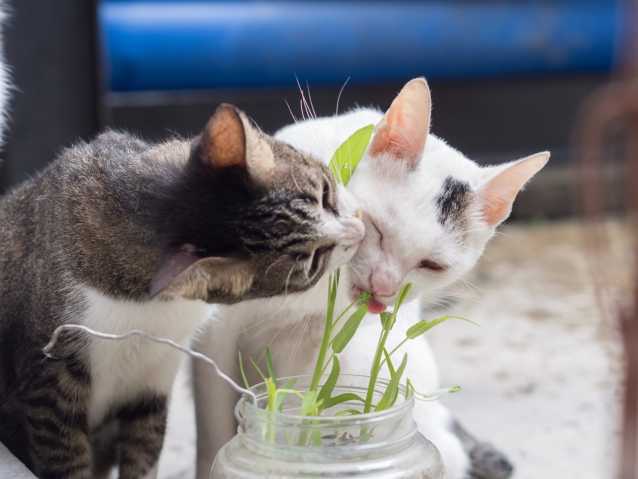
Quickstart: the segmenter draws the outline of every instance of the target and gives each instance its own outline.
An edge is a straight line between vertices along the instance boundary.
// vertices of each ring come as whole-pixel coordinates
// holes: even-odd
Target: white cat
[[[401,285],[411,282],[413,298],[422,297],[433,300],[474,266],[498,225],[508,217],[517,193],[548,161],[549,153],[545,152],[503,165],[482,168],[429,132],[431,105],[430,91],[425,80],[419,77],[406,84],[385,114],[371,109],[360,109],[338,116],[300,122],[282,129],[277,137],[328,162],[337,147],[356,130],[368,124],[376,125],[371,142],[348,187],[364,211],[367,235],[348,268],[343,268],[337,311],[363,291],[373,292],[368,309],[377,313],[392,303]],[[282,376],[309,372],[315,359],[322,330],[328,282],[326,277],[312,290],[282,298],[250,301],[231,307],[220,307],[208,334],[200,338],[199,349],[217,359],[225,368],[237,374],[237,350],[257,358],[268,345],[273,352],[276,370]],[[446,409],[436,402],[416,402],[415,419],[421,432],[440,449],[449,479],[463,479],[479,472],[477,468],[487,469],[487,477],[509,477],[512,468],[503,460],[493,473],[469,452],[477,444],[454,422]],[[204,370],[195,365],[196,402],[198,417],[198,478],[205,479],[215,453],[236,432],[231,410],[237,397]],[[367,375],[379,331],[378,316],[369,315],[341,357],[342,371]],[[406,343],[409,360],[407,373],[419,391],[430,392],[439,388],[438,370],[425,338]],[[420,301],[412,301],[403,306],[388,345],[398,343],[408,326],[420,319]],[[498,454],[487,453],[485,460],[498,459]]]

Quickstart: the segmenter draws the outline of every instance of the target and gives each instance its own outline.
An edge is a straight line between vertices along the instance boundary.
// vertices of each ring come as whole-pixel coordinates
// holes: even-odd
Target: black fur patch
[[[117,413],[117,418],[123,421],[132,421],[151,416],[165,414],[167,403],[166,397],[153,394],[139,399],[127,404],[119,409]]]
[[[460,181],[448,176],[445,180],[441,191],[436,201],[439,211],[438,219],[442,225],[458,223],[461,219],[467,205],[470,191],[470,187],[468,183]]]

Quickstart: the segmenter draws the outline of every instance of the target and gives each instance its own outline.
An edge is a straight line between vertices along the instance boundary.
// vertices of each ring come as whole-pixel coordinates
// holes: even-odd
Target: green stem
[[[338,272],[329,276],[329,299],[325,319],[325,325],[318,356],[309,387],[311,391],[316,390],[319,386],[323,370],[327,352],[329,348],[332,334],[334,311],[336,299],[336,294],[338,286],[339,278]]]
[[[373,361],[371,371],[366,397],[364,409],[364,413],[370,412],[372,408],[372,402],[377,380],[381,367],[381,361],[386,342],[390,331],[384,328],[380,337]]]
[[[346,315],[353,306],[359,302],[359,298],[354,301],[348,305],[346,309],[340,313],[336,320],[334,321],[333,326],[337,325],[342,318]]]
[[[327,370],[330,366],[332,362],[332,359],[334,356],[335,355],[331,356],[331,360],[326,362],[324,366],[321,371],[320,377],[324,377],[323,376]]]
[[[390,356],[391,356],[405,344],[411,338],[406,337],[396,346],[387,354]],[[386,359],[384,357],[381,363],[380,368],[386,363]]]

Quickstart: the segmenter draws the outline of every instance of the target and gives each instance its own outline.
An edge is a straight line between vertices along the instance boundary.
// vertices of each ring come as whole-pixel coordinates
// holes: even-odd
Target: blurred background
[[[343,88],[339,107],[342,112],[356,105],[387,107],[401,85],[409,78],[425,75],[431,83],[434,103],[433,131],[474,159],[491,164],[545,149],[553,150],[552,170],[544,176],[543,194],[530,203],[525,196],[515,212],[528,217],[553,217],[570,213],[573,204],[564,198],[570,174],[565,170],[569,137],[582,99],[607,80],[620,60],[626,17],[621,0],[447,1],[278,1],[58,0],[49,3],[36,0],[11,1],[12,17],[6,29],[6,52],[16,83],[9,142],[6,146],[0,184],[5,188],[27,177],[54,157],[61,148],[90,137],[103,127],[123,128],[153,140],[172,133],[195,135],[219,101],[231,101],[247,111],[269,133],[292,121],[287,102],[296,118],[301,118],[299,85],[312,100],[318,115],[332,115],[336,110],[339,91]]]
[[[618,476],[624,354],[615,310],[601,309],[601,298],[628,297],[633,251],[629,222],[623,213],[626,190],[638,190],[621,161],[628,151],[616,142],[607,142],[594,178],[605,187],[604,214],[596,230],[578,219],[582,144],[574,140],[578,125],[594,121],[607,104],[632,106],[638,99],[636,92],[598,99],[603,108],[583,109],[607,85],[628,84],[627,52],[633,24],[629,6],[619,0],[326,1],[102,0],[12,0],[11,18],[6,28],[6,53],[16,85],[0,180],[3,190],[32,175],[66,146],[108,127],[129,130],[148,139],[197,134],[219,101],[233,102],[246,111],[269,133],[301,116],[301,90],[319,115],[330,115],[362,104],[386,108],[403,83],[412,77],[426,75],[433,93],[433,132],[482,164],[498,163],[543,150],[552,150],[552,162],[520,196],[513,215],[518,220],[495,237],[476,273],[451,293],[444,309],[482,323],[483,329],[456,323],[434,331],[433,341],[445,385],[460,384],[464,391],[445,400],[471,431],[507,452],[517,467],[516,479],[561,478],[604,479]],[[160,472],[161,477],[193,477],[195,427],[185,374],[176,387],[169,434]],[[440,314],[435,308],[423,314]]]

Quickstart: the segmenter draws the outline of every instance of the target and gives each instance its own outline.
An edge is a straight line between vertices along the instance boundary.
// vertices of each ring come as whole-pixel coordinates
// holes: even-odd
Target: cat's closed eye
[[[418,266],[420,269],[424,269],[437,272],[441,272],[446,270],[447,268],[433,260],[429,259],[425,259],[421,261],[420,262]]]

